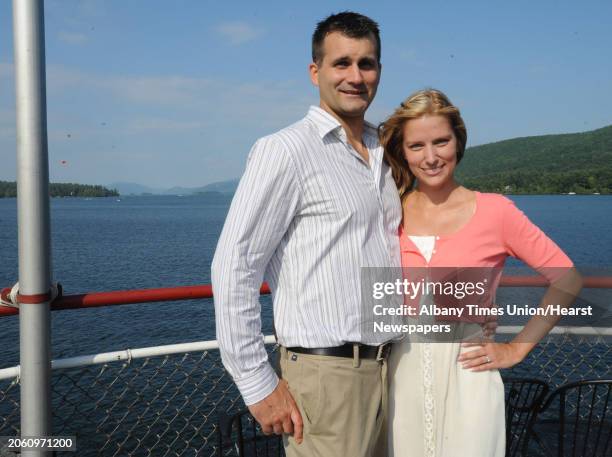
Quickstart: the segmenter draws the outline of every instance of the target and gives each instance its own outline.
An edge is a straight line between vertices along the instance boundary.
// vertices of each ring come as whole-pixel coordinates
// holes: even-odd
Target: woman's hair
[[[398,188],[402,201],[412,189],[414,184],[414,176],[410,170],[404,155],[403,144],[403,136],[404,126],[407,121],[419,118],[425,115],[443,115],[448,119],[457,140],[457,147],[456,158],[458,164],[464,153],[467,140],[467,133],[465,125],[458,108],[452,104],[446,95],[437,89],[424,89],[416,92],[409,96],[394,112],[388,119],[379,125],[379,134],[380,142],[384,149],[384,158],[391,168],[393,177]]]

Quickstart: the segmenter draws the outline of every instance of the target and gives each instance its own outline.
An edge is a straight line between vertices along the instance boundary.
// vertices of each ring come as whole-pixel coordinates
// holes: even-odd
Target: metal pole
[[[13,0],[13,12],[16,98],[18,218],[20,337],[21,437],[36,437],[51,436],[50,353],[51,343],[49,293],[51,281],[50,240],[50,223],[46,110],[44,23],[44,9],[42,0]],[[47,456],[49,452],[22,448],[22,456]]]

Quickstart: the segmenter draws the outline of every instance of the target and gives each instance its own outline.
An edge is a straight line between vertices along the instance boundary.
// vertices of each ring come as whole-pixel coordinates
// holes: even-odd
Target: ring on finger
[[[492,361],[488,355],[485,355],[487,365],[488,364],[492,362]]]

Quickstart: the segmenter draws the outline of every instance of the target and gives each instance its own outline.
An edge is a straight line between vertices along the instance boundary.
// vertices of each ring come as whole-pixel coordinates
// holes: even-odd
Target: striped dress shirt
[[[328,347],[341,345],[347,342],[379,343],[361,332],[361,267],[400,267],[398,228],[401,221],[401,203],[389,168],[383,161],[383,151],[379,143],[375,126],[366,123],[363,140],[369,151],[370,163],[366,162],[350,144],[340,123],[323,109],[313,106],[302,120],[276,133],[258,140],[249,154],[246,169],[235,194],[218,243],[212,266],[217,337],[223,362],[236,383],[247,405],[260,401],[272,392],[279,380],[268,360],[261,330],[259,288],[263,280],[267,280],[272,290],[274,322],[279,344],[288,347]],[[398,335],[387,334],[383,338],[390,339]]]

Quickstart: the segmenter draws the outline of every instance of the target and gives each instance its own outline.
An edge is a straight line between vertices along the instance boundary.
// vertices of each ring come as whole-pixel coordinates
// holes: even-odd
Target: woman
[[[444,94],[436,90],[424,90],[409,96],[380,128],[381,142],[385,149],[385,158],[391,167],[403,204],[403,221],[399,232],[403,267],[417,267],[433,273],[437,267],[475,267],[499,271],[508,255],[519,258],[546,276],[552,282],[540,304],[554,303],[569,306],[580,289],[580,278],[569,258],[508,199],[500,195],[475,192],[460,185],[454,178],[454,172],[465,151],[467,132],[459,111]],[[454,322],[449,325],[452,343],[420,342],[415,335],[407,335],[402,342],[394,346],[389,363],[390,383],[390,447],[392,456],[429,457],[467,456],[474,457],[503,457],[505,450],[504,390],[498,369],[510,367],[520,362],[557,321],[533,317],[514,340],[508,343],[481,342],[461,343],[469,335],[482,335],[481,322]],[[421,308],[438,300],[428,294],[420,297]],[[416,315],[419,322],[438,319]],[[494,279],[490,296],[494,297],[496,283]]]

